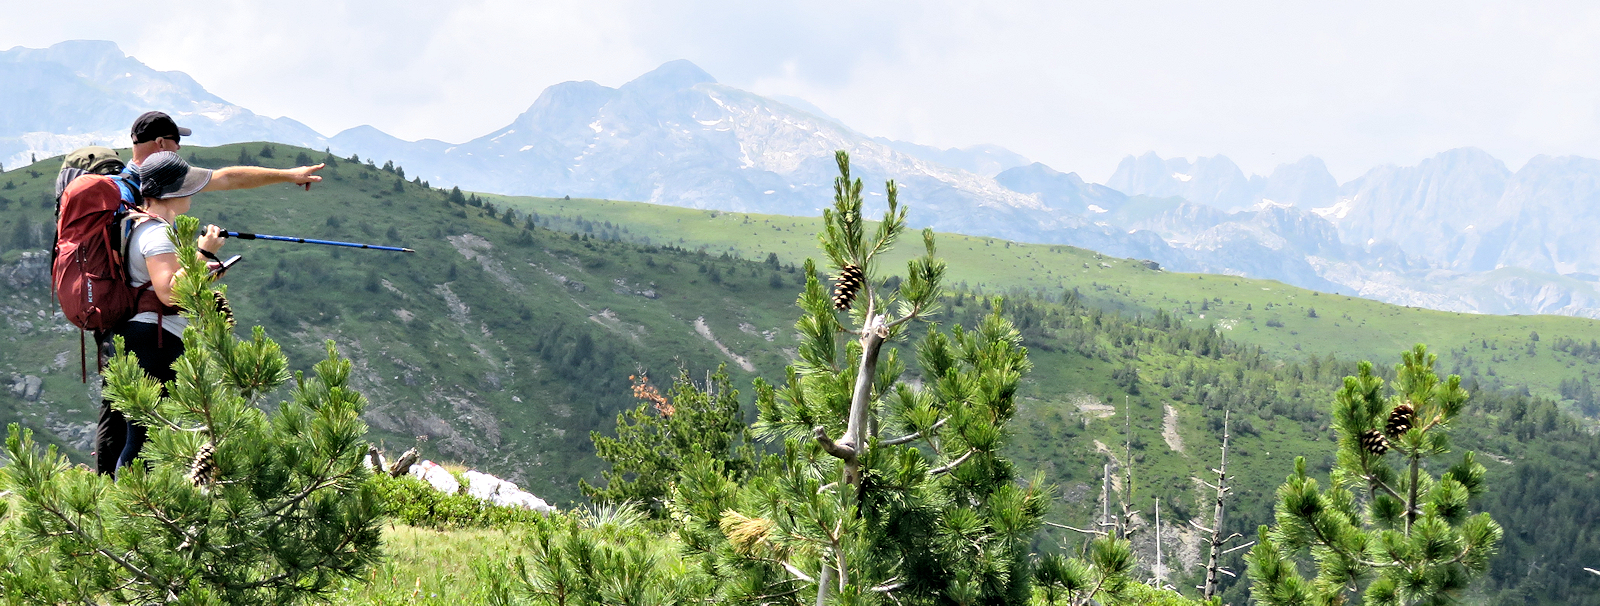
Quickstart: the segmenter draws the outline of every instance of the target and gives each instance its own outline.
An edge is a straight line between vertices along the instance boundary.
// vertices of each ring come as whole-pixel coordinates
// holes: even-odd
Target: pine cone
[[[1386,425],[1385,432],[1390,438],[1395,438],[1408,431],[1413,425],[1415,410],[1411,404],[1403,402],[1390,411]]]
[[[222,315],[227,326],[231,328],[236,326],[235,315],[228,301],[222,292],[213,290],[213,294],[218,312]]]
[[[198,450],[187,478],[196,486],[203,486],[215,482],[217,471],[214,458],[215,448],[214,443],[208,442]]]
[[[1359,438],[1359,442],[1362,448],[1376,455],[1384,455],[1390,447],[1387,439],[1378,429],[1371,429],[1362,433]]]
[[[865,281],[864,271],[858,266],[851,263],[842,268],[841,272],[837,279],[833,299],[835,310],[847,310],[851,307],[854,297]]]

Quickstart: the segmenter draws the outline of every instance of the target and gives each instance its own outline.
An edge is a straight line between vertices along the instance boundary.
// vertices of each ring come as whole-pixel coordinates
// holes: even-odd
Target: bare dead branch
[[[854,459],[856,455],[855,449],[846,445],[835,443],[827,434],[826,428],[820,425],[813,428],[813,436],[826,453],[842,460],[849,461]]]
[[[946,465],[928,471],[930,475],[938,475],[949,472],[975,454],[977,450],[969,449],[967,452],[957,459]]]
[[[1044,524],[1053,527],[1075,531],[1081,533],[1103,536],[1107,534],[1105,531],[1086,529],[1082,529],[1062,524],[1047,521],[1043,521]]]
[[[885,446],[890,446],[897,445],[913,441],[922,437],[923,433],[921,430],[907,435],[886,440],[881,440],[879,444]],[[930,434],[946,423],[949,419],[949,417],[942,418],[927,429]]]
[[[1237,546],[1228,549],[1220,553],[1225,555],[1254,545],[1257,541],[1250,541],[1250,542]],[[1241,535],[1235,534],[1234,537],[1240,536]]]

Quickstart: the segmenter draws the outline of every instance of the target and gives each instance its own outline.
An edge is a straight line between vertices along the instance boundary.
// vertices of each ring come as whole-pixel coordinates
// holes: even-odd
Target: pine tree
[[[602,473],[605,483],[603,489],[580,479],[580,490],[598,504],[638,503],[657,516],[664,515],[664,506],[671,484],[677,480],[684,466],[705,457],[716,462],[727,476],[738,479],[752,470],[756,456],[745,438],[738,391],[733,389],[725,365],[708,377],[704,388],[697,388],[686,372],[680,373],[668,394],[663,395],[642,375],[634,377],[633,397],[641,403],[636,408],[618,415],[614,439],[596,431],[590,434],[598,457],[612,465],[611,469]]]
[[[1087,561],[1067,558],[1057,554],[1038,558],[1034,571],[1034,578],[1044,605],[1051,606],[1064,602],[1075,606],[1088,603],[1088,599],[1093,596],[1122,597],[1136,584],[1132,576],[1136,562],[1131,544],[1128,540],[1103,537],[1089,543]]]
[[[776,596],[818,603],[1024,603],[1031,597],[1033,574],[1028,549],[1052,490],[1039,479],[1023,484],[999,452],[1005,441],[1005,425],[1014,412],[1016,387],[1029,366],[1019,334],[1000,313],[1000,305],[973,330],[930,328],[916,348],[923,383],[918,387],[901,380],[906,370],[897,350],[883,345],[906,338],[910,324],[935,311],[945,267],[936,257],[932,230],[923,230],[924,254],[909,261],[904,278],[893,293],[879,288],[879,260],[907,227],[894,182],[887,184],[888,211],[870,234],[861,215],[862,181],[850,179],[848,156],[839,151],[834,206],[825,212],[821,244],[835,272],[854,265],[866,276],[849,315],[838,313],[811,260],[805,263],[806,287],[798,302],[804,312],[795,327],[803,336],[797,364],[789,369],[785,386],[756,382],[759,417],[753,434],[782,447],[753,477],[737,482],[702,465],[688,470],[676,486],[671,504],[686,544],[718,562],[720,600],[761,602]]]
[[[1339,436],[1336,466],[1326,491],[1308,476],[1304,457],[1296,458],[1294,472],[1278,491],[1275,528],[1261,527],[1259,542],[1247,556],[1253,598],[1269,606],[1343,604],[1359,598],[1364,605],[1451,604],[1475,577],[1484,574],[1503,532],[1487,513],[1468,515],[1472,498],[1484,492],[1484,470],[1470,451],[1437,478],[1423,469],[1423,463],[1449,453],[1448,425],[1459,415],[1468,396],[1456,375],[1440,380],[1434,370],[1437,357],[1420,344],[1404,353],[1396,371],[1393,396],[1381,396],[1385,381],[1373,375],[1371,362],[1361,362],[1358,376],[1347,377],[1334,402],[1334,426]],[[1309,551],[1318,575],[1309,581],[1299,574],[1298,557]],[[1393,441],[1383,435],[1389,426],[1397,430]],[[1378,438],[1386,441],[1388,449],[1373,448]],[[1405,423],[1390,423],[1394,417],[1406,417]],[[1399,459],[1398,470],[1386,452]]]
[[[706,597],[714,591],[709,576],[682,557],[681,547],[670,535],[664,537],[651,531],[642,512],[627,504],[597,506],[569,514],[536,519],[529,529],[524,542],[528,553],[526,559],[519,557],[511,565],[515,591],[535,604],[556,606],[641,606],[707,603]]]
[[[115,481],[70,463],[53,448],[41,450],[28,432],[12,425],[5,445],[6,464],[0,471],[0,489],[14,494],[0,526],[0,568],[8,569],[0,584],[8,598],[29,602],[235,604],[289,603],[325,594],[342,578],[356,577],[378,558],[380,507],[366,478],[362,396],[349,387],[351,364],[337,355],[331,342],[313,377],[296,374],[290,396],[269,415],[258,408],[262,400],[290,378],[285,357],[259,326],[247,341],[234,337],[194,246],[199,221],[182,215],[175,230],[184,271],[173,291],[192,322],[184,334],[185,354],[174,364],[178,379],[166,386],[168,395],[123,350],[107,365],[105,393],[118,409],[151,429],[141,459],[121,470]]]

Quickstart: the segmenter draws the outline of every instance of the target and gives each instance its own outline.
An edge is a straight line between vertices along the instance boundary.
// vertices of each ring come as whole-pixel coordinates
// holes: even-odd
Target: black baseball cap
[[[147,198],[166,199],[192,196],[205,187],[212,175],[212,171],[208,169],[193,167],[177,154],[169,151],[162,151],[150,155],[137,167],[141,196]]]
[[[143,114],[134,122],[131,133],[133,143],[138,144],[166,137],[190,136],[193,132],[189,129],[178,126],[168,114],[157,111],[151,111]]]

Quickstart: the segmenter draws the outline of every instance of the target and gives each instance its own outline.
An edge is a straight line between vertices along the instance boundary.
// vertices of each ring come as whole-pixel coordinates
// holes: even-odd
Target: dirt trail
[[[1078,408],[1085,416],[1103,419],[1115,416],[1116,410],[1114,406],[1102,402],[1093,396],[1086,393],[1077,393],[1069,397],[1069,403]]]
[[[1164,440],[1171,450],[1181,453],[1185,451],[1183,441],[1178,429],[1178,414],[1176,409],[1169,404],[1164,406],[1165,410],[1162,434]]]
[[[694,325],[695,329],[698,334],[712,343],[723,353],[735,362],[739,367],[748,372],[753,372],[756,370],[752,363],[746,358],[738,355],[733,352],[726,346],[715,338],[703,316],[696,318]]]
[[[492,244],[480,236],[468,233],[457,236],[447,236],[447,240],[465,259],[478,261],[484,270],[511,291],[517,293],[524,293],[524,287],[514,279],[500,262],[487,253],[492,249]]]

